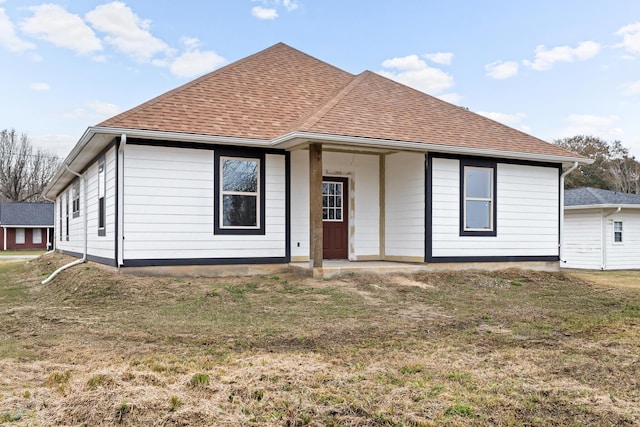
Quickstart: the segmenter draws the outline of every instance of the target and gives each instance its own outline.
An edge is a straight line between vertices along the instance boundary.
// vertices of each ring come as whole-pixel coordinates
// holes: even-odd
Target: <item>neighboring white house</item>
[[[581,188],[565,191],[564,235],[562,267],[571,268],[611,270],[622,269],[640,269],[640,195],[624,193],[592,188]]]
[[[309,262],[312,267],[321,267],[323,259],[386,260],[425,263],[466,262],[514,262],[559,266],[562,167],[589,161],[571,152],[371,72],[353,75],[281,43],[206,75],[86,130],[46,190],[46,196],[56,201],[57,250],[67,253],[118,267]]]

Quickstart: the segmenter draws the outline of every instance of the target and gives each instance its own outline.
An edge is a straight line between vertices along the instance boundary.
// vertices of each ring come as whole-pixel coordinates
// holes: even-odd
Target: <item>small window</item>
[[[461,235],[469,235],[492,236],[496,236],[496,213],[495,196],[496,178],[495,173],[496,169],[495,164],[488,165],[487,162],[461,162]]]
[[[32,229],[32,243],[34,244],[38,244],[38,245],[42,243],[42,230],[38,228],[34,228],[36,229]]]
[[[18,244],[25,244],[25,229],[23,228],[17,228],[16,231],[15,243]]]
[[[106,236],[106,209],[105,205],[106,183],[106,171],[104,158],[100,158],[98,165],[98,236]]]
[[[323,198],[323,221],[334,221],[339,222],[343,221],[343,197],[342,199],[343,191],[343,182],[322,182]]]
[[[614,233],[614,243],[622,243],[623,241],[623,222],[621,221],[614,221],[614,229],[613,227]]]
[[[61,195],[58,200],[59,210],[59,231],[58,229],[59,240],[62,241],[63,217],[63,205],[62,201],[63,195]]]
[[[80,213],[80,184],[78,178],[74,183],[72,189],[72,198],[73,196],[72,206],[73,218],[75,218],[79,217]]]
[[[66,202],[65,209],[65,220],[66,224],[65,225],[66,237],[66,241],[69,241],[69,210],[69,205],[70,195],[68,190],[65,197]]]
[[[264,234],[264,155],[260,154],[245,156],[245,152],[238,151],[233,153],[216,153],[216,176],[218,180],[216,184],[215,230],[215,234]]]

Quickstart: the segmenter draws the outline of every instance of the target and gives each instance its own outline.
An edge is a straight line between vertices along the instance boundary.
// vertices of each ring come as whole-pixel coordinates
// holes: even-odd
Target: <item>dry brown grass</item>
[[[442,425],[640,425],[640,290],[572,275],[516,271],[421,274],[412,276],[355,276],[323,282],[291,275],[214,279],[139,278],[115,274],[88,263],[64,272],[47,287],[38,282],[70,258],[51,254],[30,262],[0,266],[0,422],[21,425],[338,425],[368,426],[399,425],[431,426]],[[632,273],[624,279],[636,283],[640,274]]]

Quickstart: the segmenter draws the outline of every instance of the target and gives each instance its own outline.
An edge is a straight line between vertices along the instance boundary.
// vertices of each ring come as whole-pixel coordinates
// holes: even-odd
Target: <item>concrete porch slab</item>
[[[353,262],[346,260],[323,260],[323,267],[317,268],[311,268],[308,262],[297,262],[289,264],[292,272],[301,275],[317,278],[328,279],[342,275],[355,274],[412,274],[431,271],[427,264],[406,263],[386,261],[361,261]]]

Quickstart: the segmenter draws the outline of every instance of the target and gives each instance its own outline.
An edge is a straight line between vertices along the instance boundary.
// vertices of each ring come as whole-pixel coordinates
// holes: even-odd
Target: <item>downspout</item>
[[[622,207],[618,207],[616,210],[602,217],[602,227],[601,250],[601,269],[602,271],[606,270],[607,258],[607,250],[606,252],[607,244],[607,234],[606,230],[607,218],[611,216],[620,212]]]
[[[82,263],[86,262],[87,256],[88,239],[87,220],[88,222],[87,207],[88,209],[87,202],[88,200],[87,195],[88,191],[87,186],[87,181],[86,177],[74,171],[65,163],[64,166],[66,169],[68,171],[79,178],[83,180],[84,192],[84,213],[83,217],[84,221],[84,246],[83,257],[80,259],[67,264],[59,268],[55,271],[46,279],[41,282],[41,284],[46,285],[51,281],[61,272],[69,268]]]
[[[559,231],[560,235],[559,250],[559,256],[561,264],[567,262],[564,258],[564,184],[565,178],[568,174],[572,172],[577,168],[579,164],[578,162],[574,162],[573,166],[563,173],[561,174],[560,179],[560,218]]]
[[[52,242],[53,242],[51,249],[45,254],[50,254],[56,251],[56,239],[55,232],[53,238]],[[48,198],[44,195],[43,194],[43,199],[50,202],[54,204],[54,221],[53,228],[55,228],[55,211],[56,213],[55,205],[55,201]],[[47,243],[48,245],[49,233],[49,228],[47,228]],[[58,231],[61,232],[61,231],[62,230]]]
[[[120,139],[120,143],[117,154],[118,158],[117,164],[118,168],[117,172],[118,176],[117,180],[118,184],[116,191],[118,204],[116,208],[117,209],[118,225],[117,224],[118,232],[116,237],[117,253],[117,259],[116,261],[118,270],[123,265],[124,255],[124,177],[124,149],[127,143],[127,135],[123,133]]]

